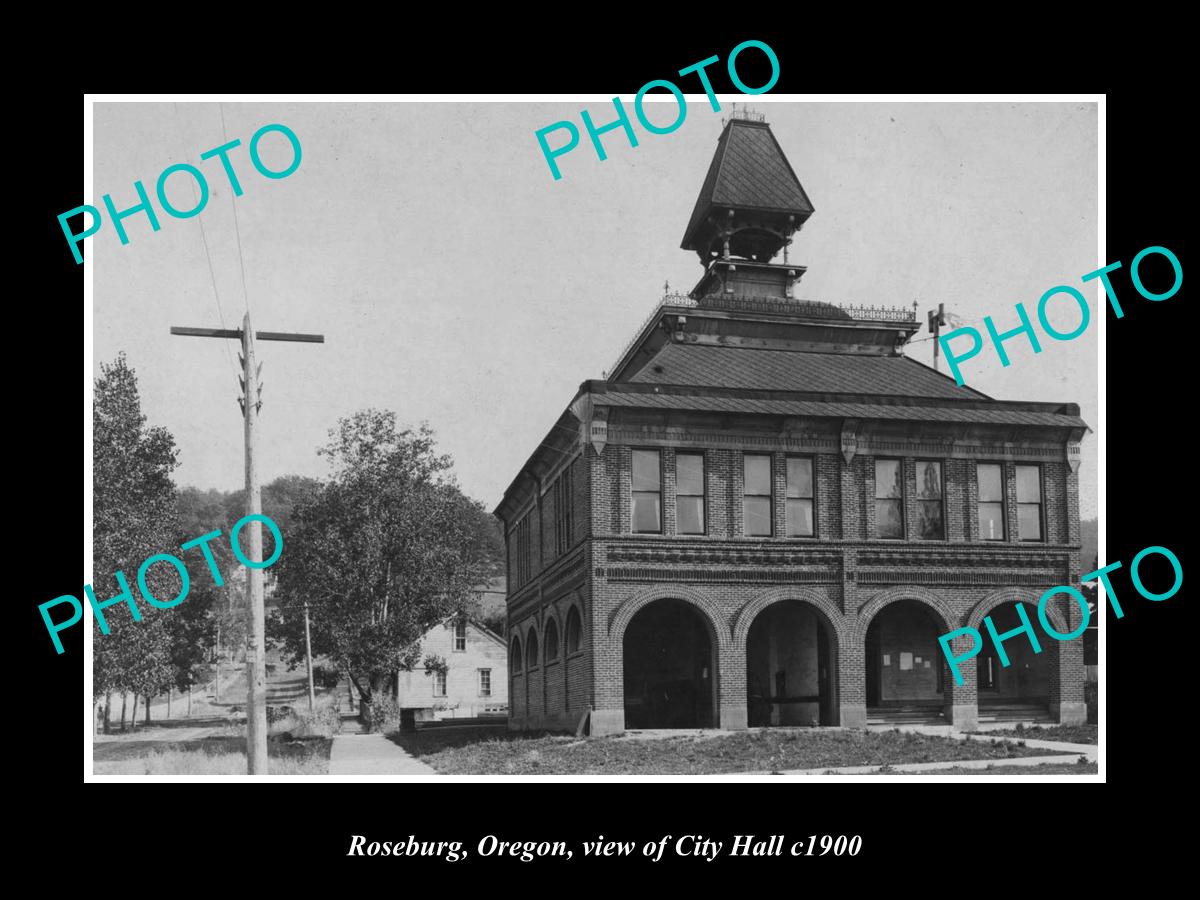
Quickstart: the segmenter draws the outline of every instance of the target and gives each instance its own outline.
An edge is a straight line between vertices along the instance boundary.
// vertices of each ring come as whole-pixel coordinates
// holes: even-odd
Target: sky
[[[598,161],[584,131],[580,146],[557,160],[564,176],[554,181],[533,135],[538,129],[589,111],[598,126],[612,119],[611,101],[535,103],[97,103],[94,107],[94,205],[108,192],[118,210],[134,205],[138,178],[152,197],[159,172],[180,161],[200,166],[211,189],[208,204],[195,218],[173,219],[154,201],[162,228],[155,233],[142,213],[124,220],[130,243],[122,247],[108,219],[85,247],[94,268],[94,373],[123,350],[137,374],[148,423],[170,429],[181,451],[177,484],[229,490],[242,486],[244,472],[235,341],[169,335],[170,325],[238,328],[248,308],[255,330],[323,333],[325,344],[258,342],[263,381],[259,472],[264,483],[282,474],[327,475],[326,462],[315,453],[339,418],[369,406],[392,409],[403,424],[430,423],[464,490],[491,508],[586,379],[602,377],[664,292],[691,289],[703,273],[697,255],[678,248],[732,100],[763,113],[816,209],[789,251],[789,261],[807,266],[797,297],[836,303],[918,307],[919,318],[938,303],[981,331],[986,314],[1004,331],[1018,324],[1015,303],[1022,302],[1035,322],[1038,298],[1053,285],[1075,285],[1089,299],[1093,324],[1072,342],[1047,339],[1036,356],[1023,337],[1005,343],[1012,363],[1005,369],[990,348],[962,366],[967,384],[999,399],[1075,402],[1093,429],[1098,421],[1097,350],[1098,280],[1082,286],[1080,277],[1108,262],[1097,257],[1097,111],[1094,103],[801,103],[721,94],[722,112],[714,112],[702,94],[689,99],[684,124],[670,135],[652,135],[634,124],[640,145],[631,148],[620,129],[603,136],[609,159]],[[293,129],[303,149],[300,167],[287,178],[269,180],[253,169],[247,147],[256,129],[276,122]],[[1096,516],[1097,435],[1082,442],[1081,517]],[[200,162],[199,154],[236,138],[243,143],[229,154],[245,193],[235,200],[217,159]],[[292,160],[288,142],[276,132],[259,144],[264,165],[280,171]],[[196,205],[186,174],[168,179],[167,198],[181,210]],[[1065,303],[1051,307],[1050,320],[1060,331],[1072,331],[1080,313]],[[932,340],[911,343],[907,355],[931,365]],[[670,122],[674,100],[651,114],[651,120]]]

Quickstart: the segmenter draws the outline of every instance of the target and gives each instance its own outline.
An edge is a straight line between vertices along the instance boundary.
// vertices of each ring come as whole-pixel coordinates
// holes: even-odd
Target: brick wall
[[[869,618],[878,612],[881,600],[911,598],[929,604],[951,629],[964,625],[979,608],[1013,594],[1035,604],[1042,591],[1078,577],[1078,478],[1065,461],[1042,461],[1044,542],[1017,542],[1015,461],[1004,461],[1006,541],[979,542],[976,459],[944,458],[928,451],[885,454],[902,460],[906,541],[875,540],[875,455],[860,451],[848,465],[839,452],[808,452],[815,464],[817,539],[785,538],[786,456],[792,451],[764,450],[760,439],[747,449],[772,454],[775,536],[753,540],[742,535],[742,450],[725,447],[686,447],[705,452],[706,535],[675,536],[676,448],[662,445],[663,535],[630,534],[631,445],[610,442],[601,455],[588,447],[575,469],[576,540],[583,541],[582,582],[563,593],[561,566],[554,567],[551,493],[546,494],[547,571],[517,598],[523,648],[530,628],[537,627],[542,648],[547,610],[558,618],[560,657],[514,679],[512,727],[573,727],[586,706],[594,706],[593,722],[601,731],[618,727],[624,709],[623,634],[637,609],[658,598],[684,599],[702,611],[713,638],[715,712],[724,727],[738,727],[746,718],[746,631],[766,598],[803,600],[828,617],[834,640],[835,708],[844,725],[865,723],[865,636]],[[944,540],[915,541],[917,514],[917,460],[936,459],[942,462]],[[1042,634],[1055,656],[1050,688],[1054,705],[1082,702],[1081,642],[1056,643]],[[968,664],[966,685],[956,686],[945,667],[946,708],[961,716],[977,702],[974,667]],[[571,604],[578,605],[584,628],[579,652],[566,656],[566,616]],[[635,566],[608,560],[615,547],[653,547],[659,555]],[[518,697],[517,684],[528,685],[528,697]]]

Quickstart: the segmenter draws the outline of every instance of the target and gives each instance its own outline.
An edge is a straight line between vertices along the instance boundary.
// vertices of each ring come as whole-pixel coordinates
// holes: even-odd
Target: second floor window
[[[466,650],[467,636],[467,624],[465,620],[460,619],[455,622],[454,631],[453,648],[454,652],[463,652]]]
[[[515,531],[515,579],[517,587],[523,586],[531,579],[532,571],[531,514],[526,514],[517,525]]]
[[[662,529],[661,502],[661,475],[660,454],[659,450],[632,450],[632,531],[636,533],[660,533]]]
[[[771,536],[773,531],[771,459],[770,455],[746,454],[744,458],[744,535],[749,536]]]
[[[555,527],[555,543],[556,555],[561,555],[571,548],[574,542],[573,523],[574,516],[572,487],[573,481],[574,463],[572,462],[563,471],[554,483],[552,496]]]
[[[786,504],[786,515],[787,537],[809,537],[815,535],[813,500],[814,493],[813,480],[813,462],[811,458],[789,457],[787,461]]]
[[[897,459],[875,459],[875,491],[876,537],[888,539],[902,539],[904,535],[903,506],[903,494],[901,476],[901,461]]]
[[[1004,516],[1004,495],[1002,469],[1000,464],[982,464],[977,465],[978,495],[978,514],[980,539],[990,541],[1001,541],[1005,539]]]
[[[1041,471],[1039,465],[1025,466],[1016,465],[1017,524],[1018,540],[1023,541],[1043,541],[1042,523]]]
[[[676,482],[677,534],[705,534],[705,471],[703,454],[691,453],[676,453]]]
[[[945,538],[943,510],[942,465],[940,461],[916,460],[917,522],[917,537],[926,540],[940,540]]]

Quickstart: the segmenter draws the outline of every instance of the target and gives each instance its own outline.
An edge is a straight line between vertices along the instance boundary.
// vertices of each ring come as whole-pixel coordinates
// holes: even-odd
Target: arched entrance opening
[[[623,645],[625,727],[630,728],[703,728],[716,726],[715,656],[716,642],[702,613],[688,602],[672,599],[660,599],[650,603],[636,613],[625,630]]]
[[[945,697],[948,689],[938,637],[949,630],[936,612],[919,600],[905,599],[888,604],[872,619],[867,630],[865,651],[866,673],[866,693],[868,724],[946,724],[944,713]]]
[[[761,611],[752,622],[747,637],[747,722],[750,727],[765,726],[836,725],[836,640],[830,626],[812,605],[796,600],[784,600],[772,604]]]
[[[1052,674],[1057,661],[1056,642],[1039,629],[1036,607],[1022,603],[1026,615],[1036,631],[1042,652],[1035,654],[1027,635],[1019,634],[1003,642],[1009,666],[1002,666],[989,632],[981,622],[979,627],[983,640],[983,646],[975,661],[978,696],[978,717],[980,722],[1027,721],[1051,721],[1049,708]],[[1016,609],[1017,602],[1006,602],[995,607],[988,613],[998,634],[1003,634],[1023,626]]]

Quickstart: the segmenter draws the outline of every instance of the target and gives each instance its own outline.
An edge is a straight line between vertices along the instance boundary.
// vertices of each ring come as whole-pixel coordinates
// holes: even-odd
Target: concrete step
[[[916,706],[900,706],[896,707],[872,707],[867,709],[867,725],[907,725],[911,724],[942,725],[947,724],[940,707]]]
[[[1051,723],[1053,719],[1047,706],[1034,703],[1000,703],[998,704],[981,704],[978,709],[978,722],[983,723],[1005,723],[1018,722]]]

